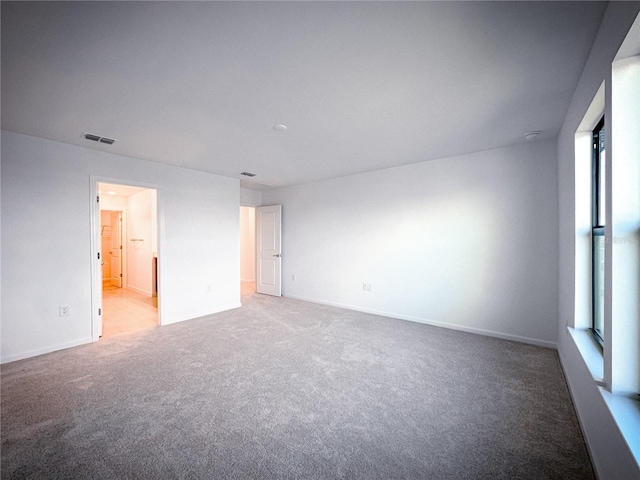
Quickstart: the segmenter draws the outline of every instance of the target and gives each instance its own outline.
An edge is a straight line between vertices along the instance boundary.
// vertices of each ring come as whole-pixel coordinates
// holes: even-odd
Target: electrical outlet
[[[212,291],[212,287],[211,285],[207,285],[206,287],[206,291],[207,293],[211,293]]]
[[[60,305],[59,308],[59,315],[60,317],[65,316],[69,316],[70,314],[70,309],[69,305]]]
[[[368,283],[363,283],[362,285],[362,289],[365,291],[372,291],[372,284]]]

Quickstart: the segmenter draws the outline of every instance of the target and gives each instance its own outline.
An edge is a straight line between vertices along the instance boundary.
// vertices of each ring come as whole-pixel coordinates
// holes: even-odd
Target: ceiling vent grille
[[[254,173],[248,172],[244,171],[246,172],[241,172],[241,175],[249,177],[254,177],[257,175]]]
[[[117,141],[114,139],[97,135],[89,133],[84,133],[83,135],[85,139],[102,143],[110,145],[112,145]]]
[[[100,137],[96,135],[88,133],[85,133],[83,138],[94,141],[99,141],[100,139]]]

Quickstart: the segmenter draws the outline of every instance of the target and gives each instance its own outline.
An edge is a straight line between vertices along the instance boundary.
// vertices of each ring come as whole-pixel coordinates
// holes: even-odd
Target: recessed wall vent
[[[241,172],[241,176],[242,175],[250,177],[254,177],[257,175],[254,173],[248,172],[244,171],[246,172]]]
[[[110,138],[101,136],[89,133],[84,133],[83,135],[85,139],[94,141],[107,144],[110,145],[114,144],[117,140]]]

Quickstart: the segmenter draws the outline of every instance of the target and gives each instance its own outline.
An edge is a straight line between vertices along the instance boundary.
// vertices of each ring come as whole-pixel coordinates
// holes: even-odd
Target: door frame
[[[98,259],[101,246],[100,227],[101,222],[99,204],[97,200],[98,195],[98,183],[110,183],[152,189],[156,190],[157,242],[157,253],[158,265],[157,269],[158,299],[158,325],[163,326],[162,313],[164,309],[163,276],[162,247],[164,243],[164,212],[162,187],[156,184],[141,182],[119,178],[96,175],[90,175],[89,183],[90,199],[90,218],[91,280],[90,284],[91,290],[91,317],[90,321],[91,337],[94,342],[99,340],[102,330],[102,270],[101,266],[102,258]]]

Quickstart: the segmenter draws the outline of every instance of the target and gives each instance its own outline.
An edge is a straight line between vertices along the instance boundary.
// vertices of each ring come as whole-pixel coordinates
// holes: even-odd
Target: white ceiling
[[[530,130],[542,130],[541,138],[557,135],[606,6],[599,2],[129,2],[2,2],[2,129],[114,153],[177,165],[237,178],[243,170],[259,174],[241,182],[244,187],[292,185],[520,143]],[[118,139],[112,147],[83,139],[83,131]],[[289,126],[283,133],[272,128],[278,122]]]

